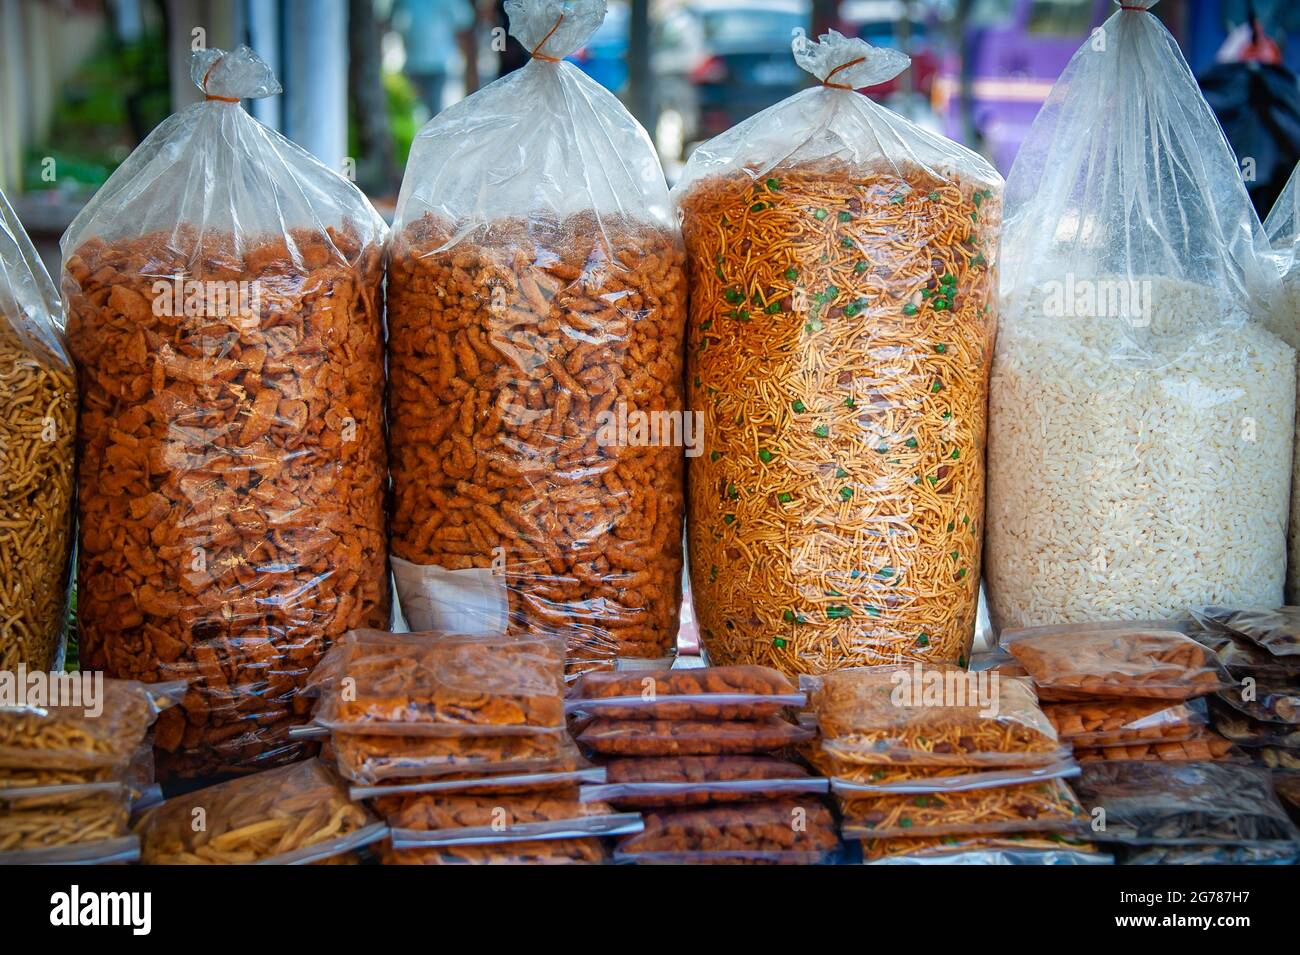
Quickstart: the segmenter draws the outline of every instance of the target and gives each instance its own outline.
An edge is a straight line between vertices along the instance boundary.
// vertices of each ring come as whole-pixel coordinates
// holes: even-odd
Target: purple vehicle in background
[[[1052,86],[1078,47],[1115,9],[1113,0],[972,0],[960,40],[962,49],[948,51],[933,84],[932,102],[947,135],[985,153],[1005,176],[1019,147]]]

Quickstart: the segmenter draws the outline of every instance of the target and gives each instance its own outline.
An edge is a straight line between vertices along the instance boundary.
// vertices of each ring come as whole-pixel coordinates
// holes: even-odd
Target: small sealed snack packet
[[[584,675],[576,682],[569,706],[570,712],[613,719],[737,720],[758,719],[778,714],[787,707],[802,707],[807,698],[786,675],[769,667],[751,666],[724,666],[651,671],[596,672]]]
[[[1258,608],[1236,609],[1213,606],[1205,606],[1192,609],[1193,617],[1208,627],[1217,628],[1245,638],[1279,659],[1300,657],[1300,607],[1285,606],[1269,609]]]
[[[759,753],[778,749],[812,738],[812,731],[775,716],[763,719],[706,721],[694,720],[621,720],[600,718],[590,721],[577,734],[576,739],[583,746],[597,753],[624,756],[672,756]]]
[[[1171,762],[1220,760],[1229,761],[1244,761],[1244,755],[1234,747],[1231,741],[1210,730],[1202,730],[1197,736],[1185,740],[1151,744],[1122,745],[1093,748],[1075,748],[1075,758],[1081,763],[1111,760],[1146,760]]]
[[[1111,864],[1114,859],[1087,842],[1077,840],[1057,832],[1026,832],[985,835],[958,834],[939,836],[865,840],[861,842],[863,864],[922,865],[1084,865]]]
[[[1204,705],[1193,702],[1172,703],[1162,700],[1107,699],[1088,702],[1047,704],[1042,708],[1057,730],[1059,737],[1077,748],[1163,743],[1191,738],[1202,732],[1208,721]]]
[[[127,835],[133,792],[119,781],[37,787],[0,788],[0,858],[12,853],[112,840]]]
[[[617,813],[607,803],[583,802],[573,792],[545,793],[513,795],[470,795],[435,793],[423,793],[381,798],[376,807],[389,821],[393,849],[420,848],[436,846],[497,844],[531,840],[576,839],[640,832],[642,819],[637,813]]]
[[[525,841],[481,844],[461,844],[416,848],[395,849],[387,843],[381,853],[381,862],[386,865],[596,865],[605,862],[608,854],[601,838],[567,838],[563,839],[537,839]]]
[[[373,736],[340,732],[331,738],[329,749],[340,774],[354,783],[371,785],[386,781],[437,778],[464,773],[483,774],[568,771],[578,768],[582,760],[580,751],[567,735],[455,736]]]
[[[619,841],[614,852],[615,861],[655,864],[816,864],[829,861],[841,846],[831,813],[820,801],[783,799],[770,802],[732,806],[660,810],[646,813],[644,832]]]
[[[773,756],[738,754],[713,756],[682,756],[615,759],[605,763],[606,783],[582,786],[581,799],[604,800],[623,808],[657,808],[735,802],[762,802],[805,793],[826,793],[830,787],[826,779],[813,776],[797,764]]]

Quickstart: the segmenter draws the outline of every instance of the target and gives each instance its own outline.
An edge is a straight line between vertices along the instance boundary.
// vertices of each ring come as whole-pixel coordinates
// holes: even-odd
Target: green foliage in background
[[[394,140],[396,162],[399,169],[405,168],[414,138],[419,128],[417,120],[418,99],[411,85],[405,76],[399,72],[386,72],[383,79],[387,98],[391,129]]]

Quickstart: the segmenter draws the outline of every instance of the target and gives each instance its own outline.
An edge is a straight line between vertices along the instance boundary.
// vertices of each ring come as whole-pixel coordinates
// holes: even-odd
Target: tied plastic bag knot
[[[1156,4],[1160,0],[1114,0],[1120,11],[1141,13],[1150,11]]]
[[[846,37],[834,30],[830,30],[815,42],[800,32],[792,41],[792,51],[799,66],[819,79],[825,87],[852,90],[879,85],[897,76],[910,65],[910,57],[896,50],[874,47],[862,39]]]
[[[204,93],[207,100],[234,103],[244,99],[257,99],[279,94],[282,90],[269,65],[255,52],[244,44],[229,52],[214,48],[198,50],[193,55],[191,69],[192,80]]]
[[[507,0],[505,8],[510,24],[510,33],[537,59],[548,62],[559,62],[586,43],[603,22],[607,11],[606,0]]]

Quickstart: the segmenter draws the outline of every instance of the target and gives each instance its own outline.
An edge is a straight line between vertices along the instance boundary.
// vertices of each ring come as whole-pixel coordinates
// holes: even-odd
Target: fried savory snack
[[[425,215],[396,237],[389,264],[388,319],[393,488],[392,551],[403,607],[430,591],[481,578],[490,580],[501,620],[515,632],[568,635],[571,672],[610,667],[617,656],[660,657],[672,654],[679,610],[684,467],[681,443],[660,429],[635,428],[649,414],[659,423],[682,412],[682,346],[687,299],[681,239],[666,229],[584,213],[562,220],[499,220],[462,235],[455,225]],[[436,628],[439,621],[412,620],[418,628]]]
[[[859,764],[842,760],[823,750],[819,740],[799,745],[798,753],[820,774],[830,779],[832,792],[852,792],[858,787],[882,790],[895,789],[902,792],[949,791],[986,788],[998,785],[1010,785],[1064,777],[1073,774],[1074,765],[1068,754],[1054,762],[1034,766],[1001,768],[952,766],[940,767],[910,765],[905,763]]]
[[[1234,747],[1231,741],[1210,730],[1203,730],[1199,735],[1180,741],[1139,745],[1123,745],[1094,748],[1076,748],[1075,759],[1081,763],[1111,760],[1179,761],[1240,760],[1242,755]]]
[[[582,676],[573,687],[574,709],[612,719],[660,719],[683,720],[754,719],[775,715],[788,706],[801,706],[805,698],[786,675],[767,667],[753,666],[719,666],[655,671],[632,671],[593,673]]]
[[[335,734],[398,735],[490,735],[533,734],[545,731],[561,732],[564,727],[564,640],[557,638],[386,632],[367,630],[351,632],[329,650],[307,685],[319,689],[321,700],[314,713],[314,722],[331,728]]]
[[[1084,748],[1169,742],[1191,738],[1200,733],[1207,721],[1205,714],[1183,702],[1174,703],[1158,700],[1124,699],[1109,699],[1090,702],[1045,704],[1042,709],[1056,729],[1058,737],[1074,746]]]
[[[583,819],[589,817],[610,815],[614,812],[608,804],[597,801],[582,802],[570,791],[519,794],[511,796],[421,793],[380,797],[374,801],[376,811],[385,816],[393,829],[438,830],[489,827],[498,832],[521,825]]]
[[[242,864],[298,860],[313,849],[324,854],[321,858],[355,849],[355,844],[343,844],[334,852],[328,852],[333,845],[346,842],[346,837],[376,825],[376,821],[363,807],[350,801],[341,783],[319,761],[314,759],[233,780],[170,799],[142,813],[132,828],[142,839],[142,861],[148,864]],[[196,828],[195,819],[202,817],[203,827]]]
[[[1300,657],[1300,607],[1285,606],[1271,609],[1242,609],[1236,610],[1220,607],[1202,607],[1193,609],[1193,615],[1208,626],[1215,627],[1243,637],[1267,651],[1276,658],[1288,662],[1287,658]]]
[[[115,783],[0,790],[0,853],[107,840],[126,834],[131,801],[130,791],[124,785]]]
[[[936,836],[960,833],[974,834],[1035,831],[1083,831],[1085,813],[1067,784],[1058,778],[1044,782],[952,792],[884,794],[838,798],[846,838],[881,839],[903,836]]]
[[[382,863],[386,865],[556,865],[601,864],[607,855],[599,838],[568,838],[471,845],[458,845],[394,850],[386,842],[381,853]]]
[[[0,381],[4,391],[0,403],[0,578],[0,670],[15,670],[22,663],[30,670],[48,670],[54,662],[66,620],[73,520],[72,510],[77,398],[74,375],[68,359],[33,334],[23,332],[18,321],[4,313],[0,297]]]
[[[705,412],[706,454],[690,460],[689,547],[703,641],[718,663],[760,663],[794,674],[911,660],[964,663],[972,644],[977,606],[985,479],[983,455],[990,360],[996,321],[996,242],[1001,216],[999,194],[970,182],[943,179],[906,161],[870,169],[826,161],[779,164],[757,179],[748,169],[693,182],[680,202],[692,280],[689,353],[690,407]]]
[[[792,793],[826,792],[826,784],[795,763],[775,757],[759,755],[725,755],[721,756],[682,756],[615,759],[605,763],[606,783],[584,789],[621,808],[651,808],[700,805],[714,803],[771,801]]]
[[[900,677],[914,672],[910,666],[848,669],[824,675],[810,702],[821,733],[823,750],[839,761],[860,765],[899,764],[927,767],[1026,767],[1047,765],[1069,756],[1069,747],[1059,742],[1054,728],[1040,708],[1033,690],[1024,681],[1012,678],[998,679],[995,712],[987,712],[977,701],[972,689],[967,705],[929,705],[922,699],[912,700],[916,705],[899,705],[894,696]],[[955,668],[930,666],[923,673],[923,680],[942,678],[954,694],[964,686],[970,687],[976,676]],[[924,693],[924,683],[912,694],[919,697]]]
[[[1290,748],[1300,751],[1300,726],[1256,720],[1214,697],[1210,702],[1210,713],[1214,729],[1232,742],[1242,746],[1253,747],[1271,746]]]
[[[1211,693],[1234,684],[1212,653],[1195,640],[1174,629],[1090,627],[1083,624],[1043,628],[1003,635],[1003,646],[1027,669],[1043,700],[1061,701],[1082,700],[1098,697],[1132,697],[1182,700]]]
[[[342,732],[331,737],[331,750],[341,775],[356,783],[373,784],[386,780],[411,781],[426,777],[442,778],[456,773],[515,773],[568,770],[577,767],[581,754],[567,735],[443,736],[404,737],[388,735],[372,736]]]
[[[576,734],[578,743],[597,753],[628,756],[672,756],[758,753],[778,749],[810,738],[812,733],[781,718],[774,716],[759,720],[699,721],[594,719]]]
[[[831,812],[819,801],[776,800],[771,802],[695,809],[669,809],[645,813],[645,831],[624,838],[617,844],[615,858],[623,861],[681,863],[819,863],[840,846]]]
[[[955,853],[985,851],[1065,851],[1094,854],[1100,851],[1090,843],[1070,839],[1058,832],[1029,831],[1020,833],[980,834],[954,834],[938,836],[863,839],[861,843],[864,861],[910,856],[922,858],[941,857]]]
[[[386,624],[389,602],[383,508],[386,481],[380,248],[334,228],[256,239],[181,229],[111,242],[90,238],[67,258],[64,273],[69,345],[79,367],[81,384],[78,601],[83,666],[150,682],[184,677],[193,685],[181,706],[163,715],[157,729],[160,771],[182,775],[260,768],[304,756],[314,744],[286,739],[288,728],[304,719],[309,705],[298,690],[331,641],[352,628]],[[157,282],[183,276],[187,282],[250,283],[248,313],[189,316],[157,308]]]

